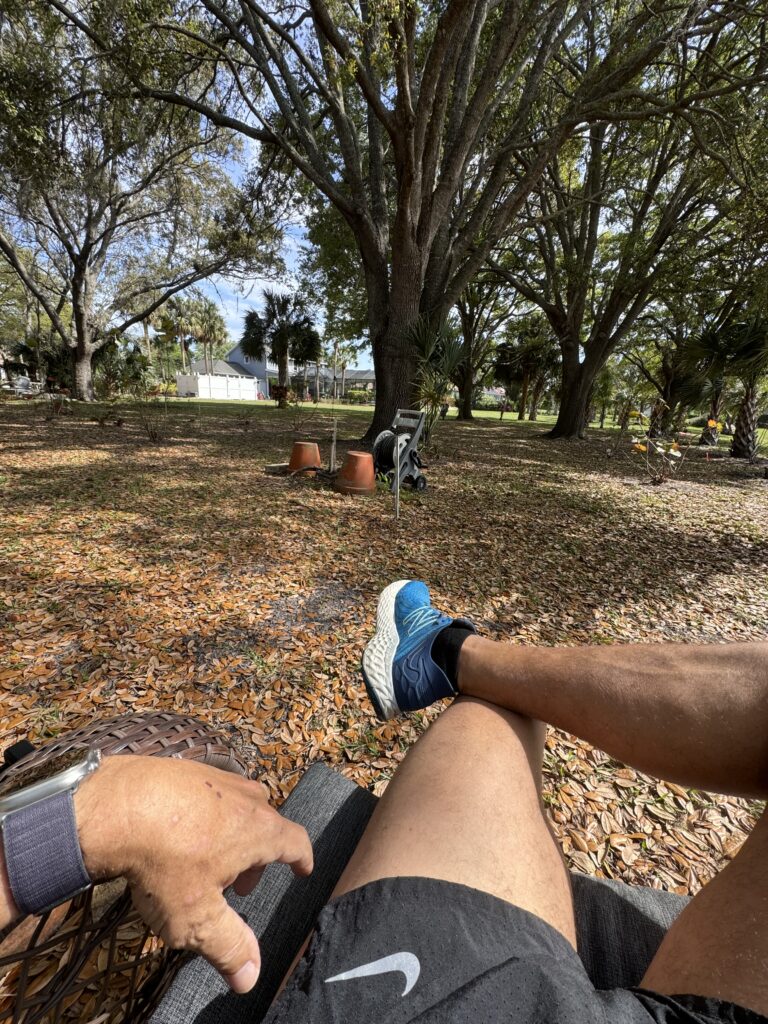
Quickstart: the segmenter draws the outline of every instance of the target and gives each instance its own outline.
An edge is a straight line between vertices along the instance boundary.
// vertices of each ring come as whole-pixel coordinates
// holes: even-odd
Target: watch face
[[[0,797],[6,797],[33,784],[50,778],[69,768],[82,763],[87,757],[89,752],[88,748],[78,747],[38,764],[14,771],[10,777],[0,780]]]

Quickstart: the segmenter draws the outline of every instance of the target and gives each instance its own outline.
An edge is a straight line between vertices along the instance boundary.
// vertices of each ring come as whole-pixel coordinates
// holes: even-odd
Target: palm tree
[[[192,311],[189,303],[180,297],[169,300],[168,307],[175,320],[177,339],[181,350],[182,372],[186,372],[187,367],[188,341],[191,326],[190,322]]]
[[[418,368],[416,383],[416,395],[419,408],[425,411],[424,444],[429,441],[450,387],[451,381],[462,355],[461,342],[455,329],[448,323],[436,324],[423,315],[411,329],[410,334],[417,352]]]
[[[300,364],[319,360],[322,348],[321,339],[313,324],[305,302],[300,296],[279,293],[266,289],[264,293],[264,308],[262,314],[250,309],[244,319],[244,329],[240,344],[244,355],[261,361],[268,356],[278,365],[278,382],[282,390],[278,402],[280,408],[287,407],[286,393],[289,386],[289,358]]]
[[[549,335],[546,340],[542,342],[538,350],[538,357],[531,381],[532,386],[528,419],[532,422],[537,421],[539,403],[544,392],[560,374],[561,360],[561,354],[559,345],[553,336]]]
[[[531,404],[531,419],[536,419],[540,397],[549,379],[559,364],[559,349],[543,318],[537,315],[528,317],[515,329],[507,333],[515,338],[513,342],[504,342],[498,346],[494,370],[495,379],[510,393],[515,387],[519,388],[519,420],[525,420],[530,389],[533,385],[533,400]]]
[[[214,347],[227,342],[228,334],[225,321],[218,306],[215,301],[200,294],[184,312],[185,319],[184,324],[189,332],[202,347],[206,368],[211,373],[213,372],[214,356]]]
[[[151,363],[151,351],[149,347],[148,324],[155,329],[156,339],[165,350],[166,357],[172,357],[175,346],[179,346],[182,372],[186,372],[191,338],[196,338],[195,327],[199,306],[206,302],[217,308],[210,300],[195,292],[193,299],[178,295],[172,298],[161,307],[159,311],[150,315],[144,323],[144,330],[148,356]],[[205,359],[205,371],[209,372],[207,359]],[[170,372],[170,365],[165,368]]]
[[[709,399],[707,422],[699,439],[699,445],[718,445],[718,427],[709,425],[720,420],[723,410],[727,377],[733,375],[735,350],[734,338],[731,327],[710,327],[689,339],[686,346],[685,355],[686,366],[692,373],[691,381],[686,391],[689,399],[698,396]]]
[[[177,307],[166,304],[162,309],[154,326],[155,330],[155,343],[159,358],[161,377],[165,378],[172,376],[175,346],[179,344],[181,352],[181,365],[182,371],[186,371],[186,350],[177,315]]]
[[[733,339],[736,347],[734,372],[740,379],[744,387],[744,393],[738,413],[731,449],[731,456],[754,461],[757,453],[758,441],[758,413],[759,389],[761,380],[768,372],[768,320],[759,316],[746,323],[737,325],[732,328]]]
[[[144,317],[141,322],[142,326],[144,343],[144,354],[150,367],[153,365],[153,356],[152,345],[149,332],[150,326],[155,332],[159,332],[162,319],[162,314],[159,310],[155,310]]]
[[[338,363],[341,370],[341,389],[340,398],[344,398],[346,386],[346,372],[349,365],[355,359],[357,352],[357,347],[351,343],[345,343],[339,346],[338,355]]]

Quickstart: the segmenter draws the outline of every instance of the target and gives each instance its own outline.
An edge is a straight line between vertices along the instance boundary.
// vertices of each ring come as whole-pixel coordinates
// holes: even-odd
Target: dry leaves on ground
[[[404,497],[398,523],[385,490],[368,499],[339,496],[315,482],[264,476],[263,465],[287,459],[292,439],[290,419],[271,409],[259,409],[247,431],[236,408],[210,406],[192,415],[182,404],[172,407],[165,444],[147,445],[130,409],[122,427],[105,427],[71,416],[46,424],[18,404],[1,408],[0,545],[1,747],[27,734],[37,742],[70,728],[86,717],[153,708],[189,712],[228,731],[280,802],[312,760],[323,759],[378,794],[434,711],[382,726],[373,719],[358,672],[360,652],[372,628],[377,592],[394,578],[423,578],[440,606],[474,618],[487,635],[516,643],[561,644],[765,639],[768,620],[766,483],[749,467],[693,451],[674,484],[650,488],[628,460],[609,455],[608,434],[577,443],[547,441],[540,425],[441,423],[428,469],[429,491]],[[547,743],[544,796],[567,859],[579,871],[693,893],[740,847],[758,809],[739,800],[688,791],[620,766],[582,741],[551,731]],[[363,433],[367,418],[345,412],[339,430],[350,439]],[[327,458],[331,416],[320,414],[310,425]]]

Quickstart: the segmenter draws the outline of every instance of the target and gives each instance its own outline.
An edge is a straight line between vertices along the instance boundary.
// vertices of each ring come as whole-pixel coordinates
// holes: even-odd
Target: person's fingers
[[[264,869],[262,866],[257,868],[252,868],[242,872],[237,878],[233,884],[234,891],[239,896],[245,896],[249,894],[261,879]]]
[[[233,908],[227,905],[224,898],[219,896],[221,903],[213,917],[214,926],[204,929],[197,949],[222,975],[236,993],[245,993],[255,985],[259,975],[261,962],[258,942],[252,930]]]
[[[276,848],[271,859],[290,866],[296,875],[310,875],[313,869],[313,852],[311,842],[305,829],[301,826],[283,817],[280,830],[276,840]]]

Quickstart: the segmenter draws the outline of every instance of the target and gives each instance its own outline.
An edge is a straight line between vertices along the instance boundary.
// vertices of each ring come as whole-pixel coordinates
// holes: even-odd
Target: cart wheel
[[[415,491],[420,492],[424,492],[427,488],[427,478],[421,475],[415,478],[413,487]]]

